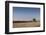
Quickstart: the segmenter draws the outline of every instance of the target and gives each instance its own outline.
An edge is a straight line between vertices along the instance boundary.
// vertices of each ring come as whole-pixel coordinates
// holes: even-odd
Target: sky
[[[13,20],[15,21],[19,21],[28,20],[26,21],[31,20],[33,20],[34,17],[36,20],[40,20],[40,8],[33,8],[29,7],[31,8],[27,7],[13,7]]]

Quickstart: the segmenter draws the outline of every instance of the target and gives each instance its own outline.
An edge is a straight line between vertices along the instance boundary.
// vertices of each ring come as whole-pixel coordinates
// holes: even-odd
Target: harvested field
[[[26,22],[22,23],[23,22],[19,23],[13,23],[13,28],[25,27],[40,27],[40,22]]]

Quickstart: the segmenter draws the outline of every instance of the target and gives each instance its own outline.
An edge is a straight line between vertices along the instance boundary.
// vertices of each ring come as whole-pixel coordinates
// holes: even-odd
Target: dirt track
[[[29,22],[25,23],[13,23],[13,28],[25,27],[40,27],[40,22]]]

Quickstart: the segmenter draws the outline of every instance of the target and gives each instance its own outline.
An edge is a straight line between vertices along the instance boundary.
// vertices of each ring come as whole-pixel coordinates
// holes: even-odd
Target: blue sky
[[[34,8],[22,7],[13,7],[13,18],[14,22],[16,20],[32,20],[34,17],[36,20],[40,20],[40,8]]]

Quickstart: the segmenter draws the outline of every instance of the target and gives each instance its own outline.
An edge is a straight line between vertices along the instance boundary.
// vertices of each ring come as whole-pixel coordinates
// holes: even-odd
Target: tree
[[[35,22],[36,20],[34,17],[33,21]]]

